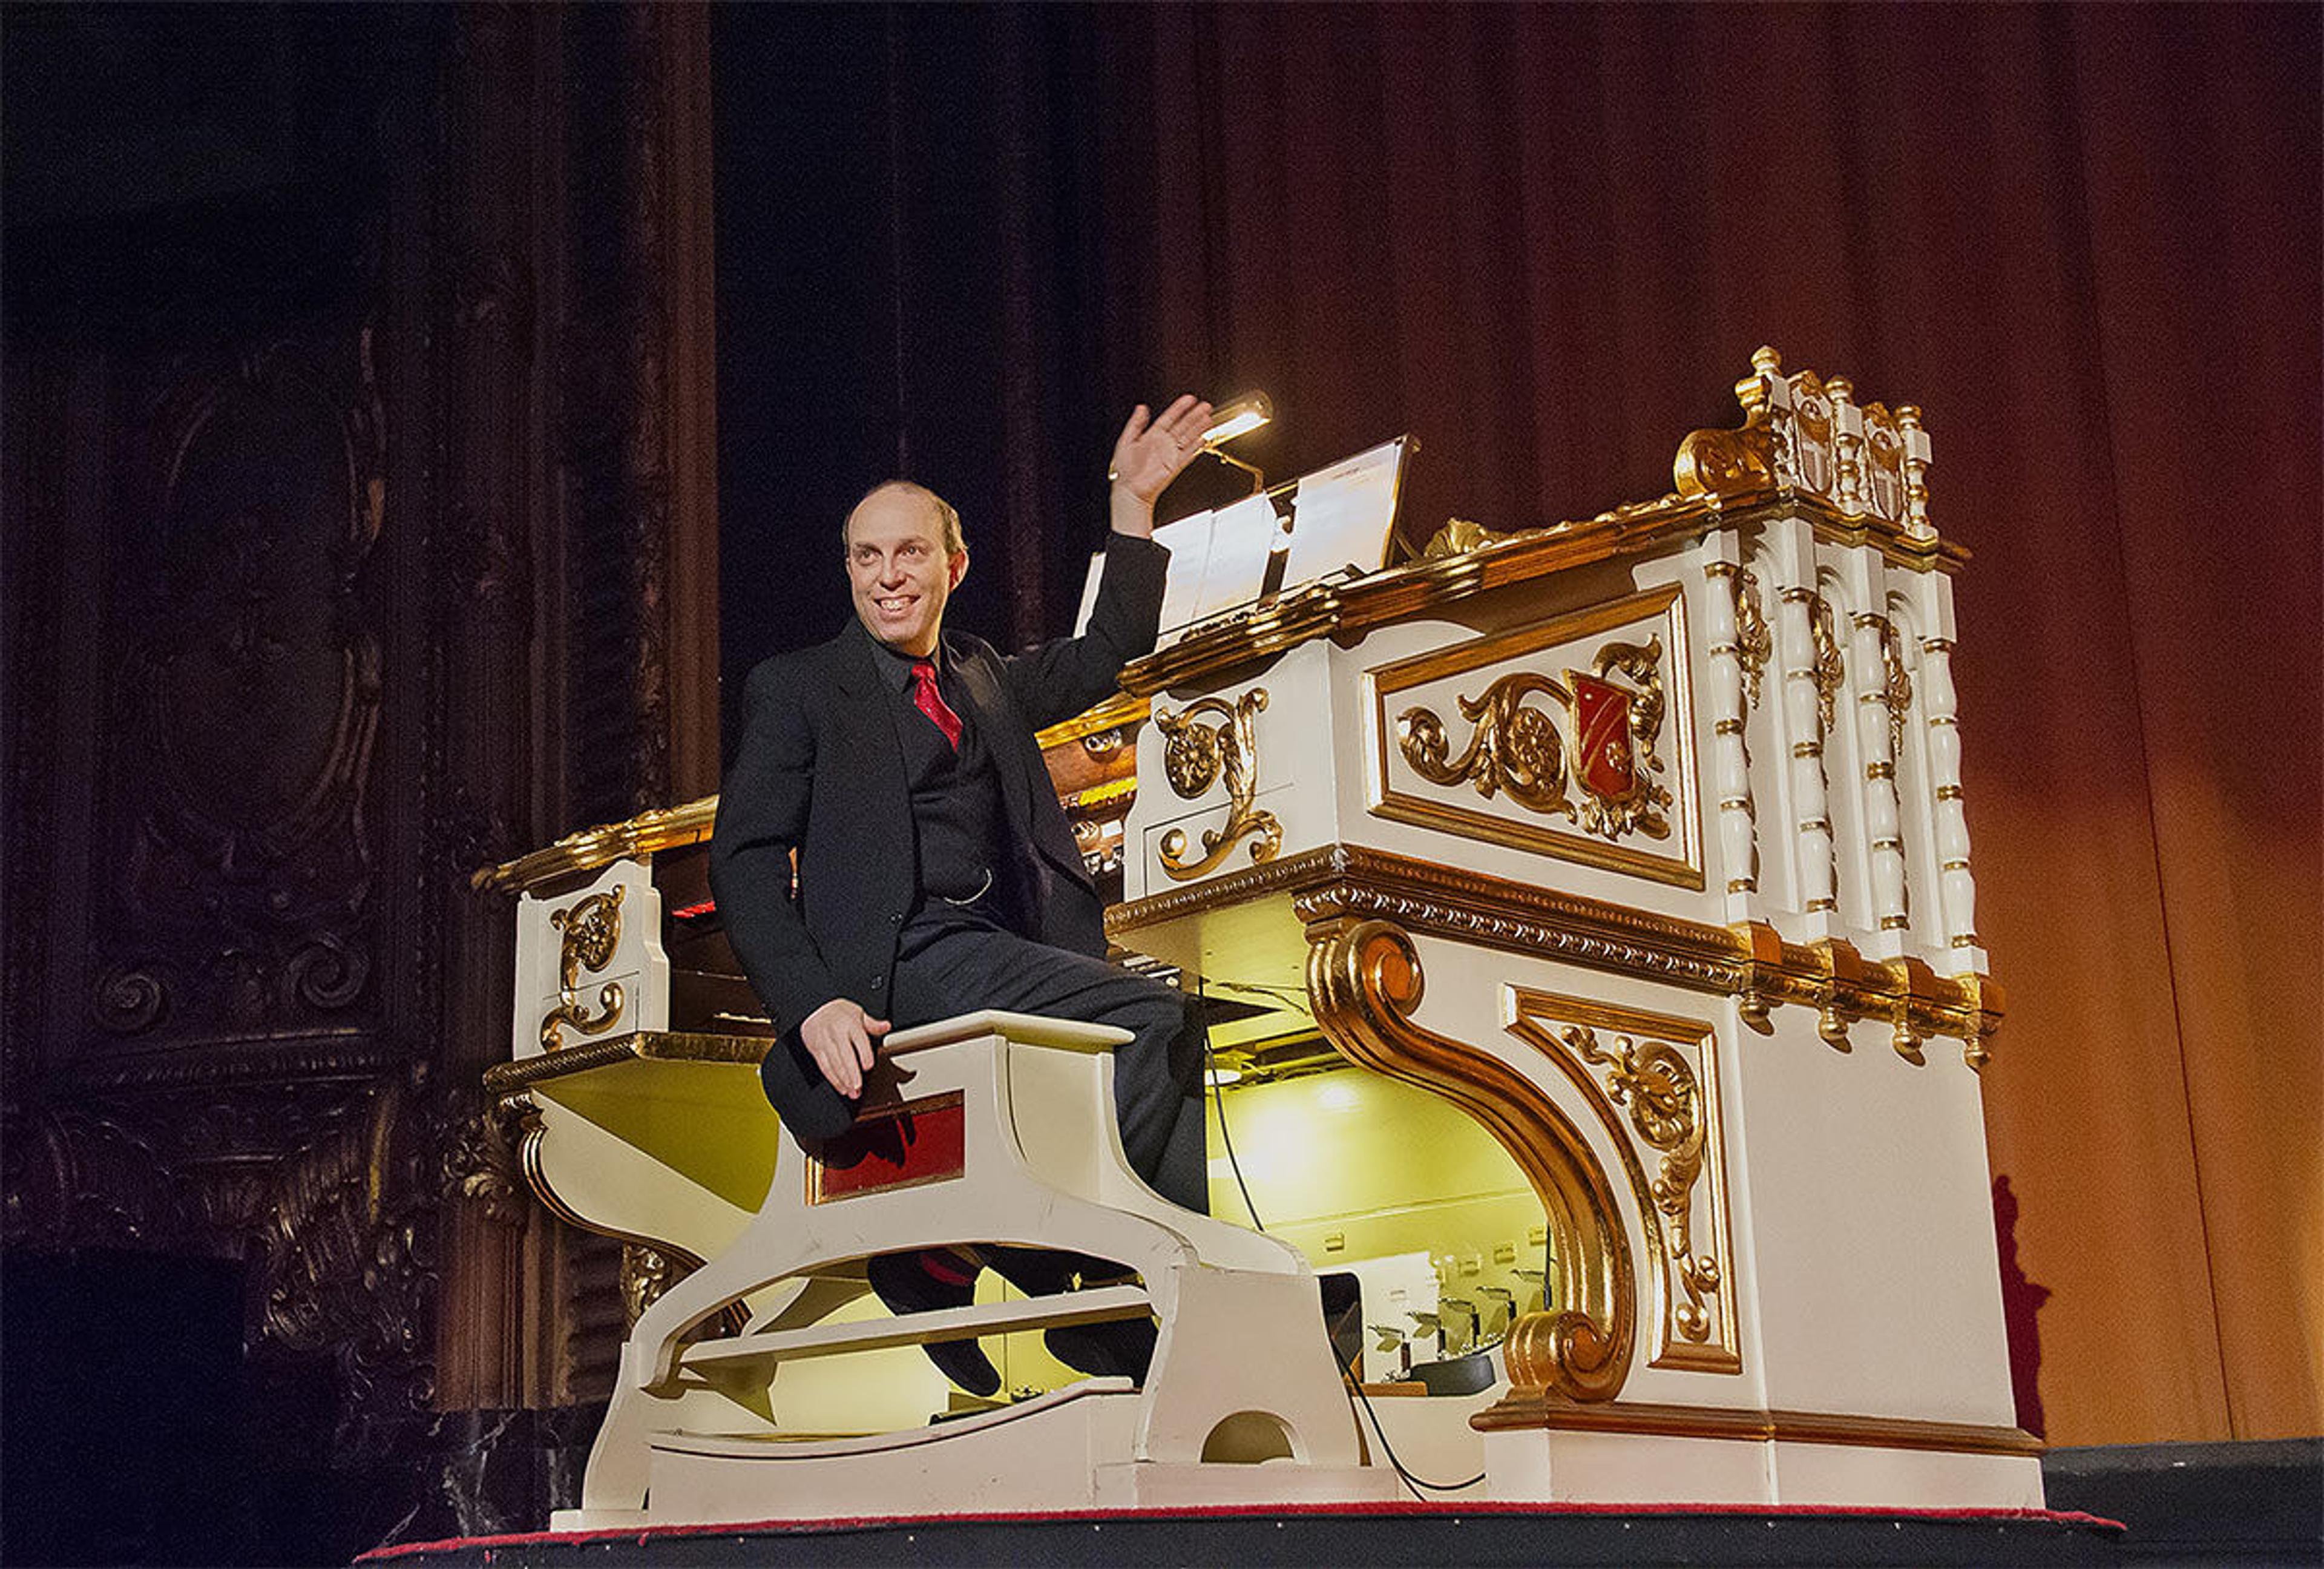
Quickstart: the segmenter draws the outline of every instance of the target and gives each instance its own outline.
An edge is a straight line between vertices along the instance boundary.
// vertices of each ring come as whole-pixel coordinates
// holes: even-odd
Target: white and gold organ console
[[[810,1516],[847,1489],[734,1480],[736,1455],[908,1468],[918,1449],[928,1509],[983,1508],[997,1456],[1047,1422],[1060,1467],[1113,1479],[1056,1495],[1065,1502],[1380,1497],[1381,1445],[1316,1404],[1318,1320],[1252,1330],[1241,1312],[1304,1316],[1317,1269],[1361,1278],[1369,1382],[1468,1346],[1489,1349],[1488,1389],[1372,1402],[1406,1464],[1491,1500],[2039,1507],[2038,1444],[2015,1426],[1978,1075],[2002,1010],[1977,932],[1953,687],[1951,574],[1966,558],[1929,520],[1929,442],[1914,408],[1886,409],[1762,350],[1738,388],[1743,424],[1684,439],[1671,494],[1585,521],[1503,534],[1452,523],[1419,561],[1306,586],[1207,624],[1125,669],[1120,700],[1044,738],[1093,862],[1121,881],[1111,936],[1222,1004],[1214,1212],[1239,1219],[1248,1200],[1281,1242],[1145,1213],[1101,1152],[1031,1159],[1065,1207],[1122,1204],[1143,1293],[1084,1310],[1157,1312],[1165,1338],[1142,1412],[1012,1352],[1008,1378],[1055,1386],[945,1435],[918,1426],[934,1389],[889,1398],[862,1379],[781,1394],[784,1360],[936,1337],[964,1325],[876,1326],[860,1282],[862,1254],[938,1240],[940,1201],[902,1206],[894,1232],[826,1224],[749,1070],[761,1046],[710,930],[659,914],[709,821],[707,802],[569,842],[487,875],[523,892],[514,1057],[492,1080],[533,1118],[528,1172],[554,1209],[704,1270],[641,1319],[580,1520]],[[1318,1130],[1296,1162],[1268,1159],[1302,1083],[1365,1113]],[[1179,1285],[1210,1269],[1254,1281],[1235,1306],[1171,1322]],[[1238,1417],[1200,1370],[1248,1380],[1254,1361],[1298,1367]],[[972,1308],[990,1334],[1054,1322],[1071,1299]],[[1381,1298],[1399,1256],[1420,1260],[1419,1297]]]

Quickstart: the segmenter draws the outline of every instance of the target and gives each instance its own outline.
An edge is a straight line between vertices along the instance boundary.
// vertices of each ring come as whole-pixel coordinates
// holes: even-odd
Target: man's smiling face
[[[945,522],[932,496],[916,487],[898,485],[880,488],[860,503],[845,524],[846,560],[855,612],[871,635],[899,652],[925,658],[935,649],[946,599],[965,573],[968,558],[965,548],[947,549]]]

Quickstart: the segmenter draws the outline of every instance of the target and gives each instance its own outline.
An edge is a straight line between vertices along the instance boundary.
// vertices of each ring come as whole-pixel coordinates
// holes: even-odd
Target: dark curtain
[[[2319,1165],[2319,16],[2311,6],[1518,7],[1250,6],[733,11],[718,17],[724,650],[730,697],[752,659],[827,632],[845,612],[834,534],[853,495],[890,471],[924,478],[963,505],[977,561],[957,614],[1007,643],[1057,631],[1099,529],[1105,443],[1132,401],[1264,386],[1280,412],[1250,454],[1285,477],[1406,430],[1420,439],[1403,522],[1416,541],[1454,513],[1499,529],[1541,524],[1660,494],[1685,430],[1738,422],[1729,388],[1757,345],[1927,414],[1933,516],[1977,557],[1960,582],[1961,707],[1984,935],[2014,1005],[1985,1085],[1994,1165],[2020,1197],[2019,1260],[2049,1298],[2038,1343],[2050,1438],[2061,1444],[2287,1435],[2324,1430],[2324,1168]]]

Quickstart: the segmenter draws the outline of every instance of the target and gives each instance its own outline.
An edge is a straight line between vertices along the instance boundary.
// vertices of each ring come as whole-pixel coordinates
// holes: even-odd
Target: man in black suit
[[[781,1033],[761,1068],[769,1099],[799,1137],[826,1139],[849,1126],[882,1033],[986,1007],[1120,1024],[1135,1037],[1116,1053],[1116,1102],[1125,1153],[1142,1179],[1174,1204],[1206,1212],[1199,1015],[1185,993],[1106,964],[1101,906],[1043,766],[1033,733],[1110,697],[1121,664],[1154,646],[1168,553],[1152,541],[1154,500],[1197,450],[1211,405],[1185,395],[1153,420],[1142,404],[1125,425],[1113,453],[1110,544],[1099,596],[1086,632],[1011,657],[942,626],[944,607],[969,562],[956,512],[928,490],[901,480],[877,486],[852,512],[843,531],[856,620],[829,642],[765,660],[748,678],[748,727],[723,791],[709,864],[712,888],[735,953]],[[1102,1269],[1098,1260],[997,1247],[892,1255],[871,1260],[872,1286],[899,1312],[967,1303],[986,1261],[1029,1292],[1052,1291]],[[1051,1330],[1051,1350],[1084,1371],[1141,1376],[1153,1344],[1150,1323]],[[973,1341],[927,1348],[947,1377],[980,1394],[998,1389],[1000,1377]]]

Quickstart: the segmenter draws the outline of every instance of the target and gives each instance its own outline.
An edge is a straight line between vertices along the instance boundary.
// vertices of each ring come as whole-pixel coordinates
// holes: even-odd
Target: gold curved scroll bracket
[[[1549,1227],[1553,1311],[1523,1315],[1512,1324],[1503,1349],[1515,1398],[1549,1393],[1576,1401],[1606,1401],[1616,1397],[1628,1375],[1636,1340],[1636,1271],[1612,1186],[1580,1130],[1523,1074],[1490,1053],[1426,1029],[1412,1020],[1425,987],[1419,957],[1407,933],[1381,920],[1328,920],[1309,928],[1307,981],[1317,1024],[1336,1049],[1350,1060],[1447,1099],[1493,1135],[1524,1172],[1543,1204]]]
[[[550,914],[550,924],[561,932],[558,1002],[542,1016],[538,1035],[544,1051],[557,1051],[565,1046],[563,1030],[567,1025],[586,1035],[603,1034],[620,1020],[626,1008],[626,990],[617,982],[607,982],[598,989],[596,1014],[591,1014],[580,993],[582,972],[601,972],[614,955],[622,928],[622,905],[627,886],[619,884]]]
[[[1175,713],[1157,708],[1152,717],[1165,738],[1165,774],[1176,796],[1188,800],[1205,793],[1223,773],[1230,801],[1228,820],[1219,828],[1202,830],[1203,857],[1189,862],[1185,830],[1174,827],[1163,836],[1158,848],[1162,869],[1175,881],[1187,881],[1214,871],[1245,835],[1257,835],[1249,847],[1252,863],[1267,863],[1281,849],[1282,829],[1274,814],[1255,808],[1258,771],[1255,719],[1269,701],[1265,688],[1253,688],[1231,706],[1220,697],[1204,697]],[[1220,716],[1215,725],[1199,723],[1205,713]]]
[[[1781,372],[1781,358],[1773,348],[1762,346],[1753,356],[1753,374],[1737,382],[1734,391],[1746,417],[1741,429],[1711,429],[1691,431],[1682,441],[1673,460],[1673,477],[1676,494],[1683,497],[1745,495],[1776,485],[1785,464],[1780,450],[1782,433],[1768,407],[1766,378]]]

